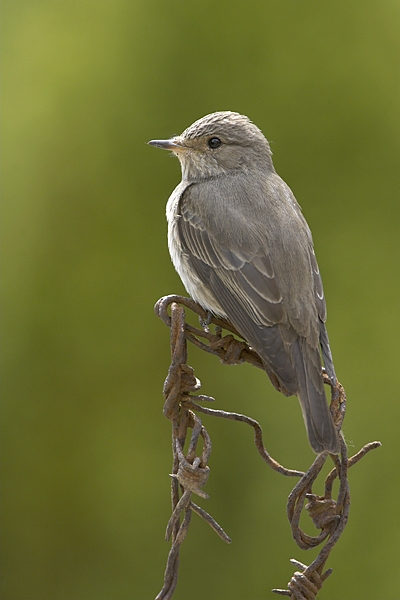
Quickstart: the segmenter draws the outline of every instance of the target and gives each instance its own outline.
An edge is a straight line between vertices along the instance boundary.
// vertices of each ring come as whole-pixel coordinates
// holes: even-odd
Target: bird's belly
[[[176,210],[179,197],[177,199],[173,194],[170,199],[167,206],[168,234],[168,245],[170,254],[173,264],[190,296],[204,308],[214,314],[226,318],[226,314],[214,296],[204,283],[199,279],[191,267],[188,257],[183,251],[180,243],[177,225],[177,219]]]

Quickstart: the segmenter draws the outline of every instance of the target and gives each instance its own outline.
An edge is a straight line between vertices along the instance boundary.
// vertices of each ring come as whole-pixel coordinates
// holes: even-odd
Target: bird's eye
[[[211,149],[215,149],[219,147],[222,143],[220,139],[216,137],[213,137],[208,140],[208,145]]]

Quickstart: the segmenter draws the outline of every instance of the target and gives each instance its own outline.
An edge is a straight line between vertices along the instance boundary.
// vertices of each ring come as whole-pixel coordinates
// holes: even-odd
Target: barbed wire
[[[230,543],[231,539],[213,517],[192,500],[192,494],[208,499],[206,492],[202,489],[207,482],[210,470],[208,463],[212,446],[210,437],[197,413],[243,422],[254,428],[254,442],[259,453],[268,466],[284,476],[301,478],[290,493],[287,503],[287,515],[294,540],[301,549],[314,548],[326,541],[315,560],[308,566],[294,559],[290,561],[297,569],[285,589],[272,589],[274,593],[296,600],[315,600],[324,582],[331,573],[331,569],[324,570],[326,560],[347,524],[350,507],[350,495],[347,474],[349,469],[371,450],[381,446],[380,442],[371,442],[349,459],[346,444],[340,429],[346,412],[346,393],[340,382],[333,386],[328,376],[324,373],[324,383],[331,387],[331,414],[340,436],[341,456],[324,453],[318,455],[306,473],[283,467],[269,454],[264,445],[261,427],[257,421],[245,415],[202,406],[199,402],[213,402],[214,398],[199,394],[201,383],[194,375],[194,371],[187,363],[187,340],[206,352],[214,354],[225,364],[239,364],[247,362],[258,368],[266,369],[258,354],[243,341],[236,339],[233,335],[241,336],[229,322],[212,316],[192,299],[176,295],[170,295],[160,299],[155,306],[155,312],[170,329],[171,362],[163,390],[165,401],[163,413],[172,422],[172,442],[173,464],[171,478],[172,514],[166,529],[166,539],[172,541],[164,576],[164,586],[154,600],[170,600],[177,586],[180,547],[187,534],[193,512],[205,520],[224,542]],[[312,493],[312,486],[329,458],[335,465],[326,478],[323,497]],[[322,530],[318,536],[310,536],[303,531],[299,524],[303,507],[307,510],[316,528]],[[199,316],[202,328],[197,328],[187,323],[184,306]],[[267,371],[268,376],[276,389],[287,395],[287,390],[281,387],[274,374]],[[339,477],[339,489],[336,501],[332,497],[333,481]],[[202,439],[202,450],[197,453],[197,445]],[[209,326],[211,322],[215,327],[215,333],[211,332]],[[232,333],[222,336],[223,329]],[[190,442],[185,454],[184,449],[186,442]]]

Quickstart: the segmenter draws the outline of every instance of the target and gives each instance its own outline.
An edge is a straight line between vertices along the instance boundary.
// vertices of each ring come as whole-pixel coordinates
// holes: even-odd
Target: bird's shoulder
[[[251,254],[259,251],[260,247],[271,248],[282,242],[288,249],[299,243],[304,247],[312,244],[311,234],[300,208],[291,190],[275,172],[261,173],[241,173],[207,179],[180,186],[175,191],[179,198],[175,205],[176,212],[183,221],[193,228],[208,232],[221,245],[246,251]]]

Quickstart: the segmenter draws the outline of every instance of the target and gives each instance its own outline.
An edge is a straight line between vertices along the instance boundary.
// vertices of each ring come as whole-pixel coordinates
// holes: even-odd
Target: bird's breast
[[[178,228],[179,212],[179,200],[187,185],[182,183],[175,188],[168,201],[166,209],[166,214],[168,226],[168,247],[172,262],[190,296],[204,308],[214,314],[224,317],[227,317],[222,308],[210,290],[197,276],[191,264],[190,257],[183,249]]]

